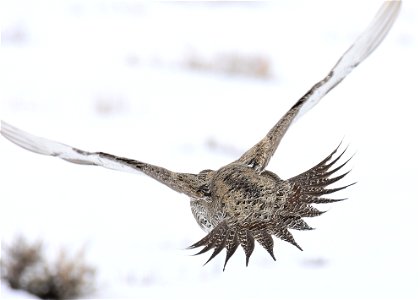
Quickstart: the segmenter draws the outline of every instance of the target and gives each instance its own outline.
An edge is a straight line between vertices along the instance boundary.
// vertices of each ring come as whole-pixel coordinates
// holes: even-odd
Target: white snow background
[[[86,247],[86,261],[96,267],[98,275],[93,298],[183,299],[418,299],[420,294],[419,225],[419,71],[420,3],[406,0],[393,29],[377,50],[314,108],[289,130],[268,168],[286,179],[313,166],[330,153],[343,138],[343,147],[349,144],[348,157],[356,153],[348,168],[354,169],[344,181],[358,183],[341,194],[350,200],[318,207],[329,210],[323,216],[306,220],[317,230],[293,233],[303,252],[280,240],[275,241],[275,263],[261,246],[257,246],[246,269],[244,252],[239,248],[222,273],[224,252],[202,268],[209,254],[197,256],[185,248],[205,236],[190,213],[189,199],[146,177],[94,167],[77,165],[25,151],[0,137],[0,226],[2,242],[10,242],[19,233],[31,240],[43,239],[53,259],[63,246],[73,251]],[[86,150],[107,152],[159,165],[175,171],[195,173],[208,168],[216,169],[232,161],[266,134],[271,127],[313,84],[324,77],[340,56],[367,26],[381,5],[381,1],[284,1],[265,3],[192,3],[155,3],[126,0],[64,1],[3,0],[1,4],[1,93],[0,118],[24,130]],[[223,71],[225,61],[239,57],[240,62],[249,58],[262,63],[269,70],[260,77]],[[2,283],[1,299],[18,295]]]

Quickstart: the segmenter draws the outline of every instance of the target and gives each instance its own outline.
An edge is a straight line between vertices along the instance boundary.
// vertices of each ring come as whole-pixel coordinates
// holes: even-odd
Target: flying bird
[[[27,133],[3,121],[1,123],[1,134],[10,141],[30,151],[40,154],[58,157],[73,163],[100,166],[114,170],[145,174],[174,190],[189,196],[192,213],[198,224],[207,234],[199,241],[193,244],[190,248],[204,247],[196,254],[201,254],[214,249],[206,264],[226,248],[224,267],[240,245],[244,249],[247,266],[256,241],[264,247],[275,261],[272,235],[290,243],[302,250],[288,229],[307,230],[312,229],[303,218],[318,216],[322,214],[313,204],[330,203],[342,200],[326,197],[353,184],[332,188],[328,186],[344,178],[349,172],[339,172],[349,160],[339,163],[345,151],[338,151],[340,146],[335,149],[324,159],[313,167],[301,174],[285,180],[266,168],[281,140],[291,125],[315,105],[369,55],[373,52],[386,36],[397,17],[401,5],[401,1],[386,1],[365,31],[359,36],[353,44],[341,57],[325,78],[318,82],[289,109],[262,139],[236,160],[217,170],[204,170],[197,174],[173,172],[165,168],[139,161],[102,152],[90,152]]]

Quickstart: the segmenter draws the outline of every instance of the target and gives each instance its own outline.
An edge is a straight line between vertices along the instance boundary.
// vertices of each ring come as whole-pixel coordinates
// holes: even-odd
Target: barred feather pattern
[[[354,184],[350,184],[336,188],[326,188],[331,184],[335,183],[345,177],[350,171],[338,175],[334,175],[349,162],[351,158],[336,166],[346,151],[346,149],[334,158],[340,146],[340,144],[332,153],[314,167],[298,175],[287,180],[282,180],[268,171],[264,171],[261,175],[276,181],[278,189],[276,193],[277,197],[270,212],[261,212],[271,203],[266,203],[271,196],[262,190],[258,191],[253,188],[249,175],[246,181],[241,181],[241,177],[235,178],[236,185],[228,189],[218,184],[217,189],[229,191],[223,193],[222,205],[217,206],[225,208],[224,214],[225,218],[219,223],[202,239],[189,247],[190,249],[204,247],[195,255],[202,254],[213,249],[212,253],[206,264],[226,248],[226,256],[223,271],[227,263],[240,245],[245,253],[247,266],[250,257],[253,252],[256,240],[270,255],[275,261],[273,236],[289,243],[302,250],[289,230],[313,230],[302,218],[318,216],[325,213],[312,206],[312,204],[329,203],[340,201],[345,199],[324,198],[321,196],[342,190]],[[251,209],[247,206],[243,206],[243,201],[238,201],[237,197],[242,194],[246,196],[246,192],[255,195],[261,195],[265,197],[256,200],[254,205],[250,204]],[[226,184],[226,178],[231,179],[230,168],[220,171],[224,174],[219,177],[224,179]],[[231,210],[227,209],[232,205],[240,208]],[[259,185],[254,186],[270,186],[269,184]],[[246,183],[241,187],[240,182]],[[244,174],[242,169],[239,174]],[[260,217],[266,215],[265,219]]]

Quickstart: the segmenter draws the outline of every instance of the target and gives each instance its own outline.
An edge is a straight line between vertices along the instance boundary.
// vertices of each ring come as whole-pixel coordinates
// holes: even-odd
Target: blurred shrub
[[[235,52],[226,52],[224,53],[219,53],[212,57],[208,57],[200,56],[194,53],[191,53],[186,57],[185,64],[187,68],[191,69],[216,72],[232,75],[238,75],[263,79],[271,78],[271,64],[269,59],[265,56],[258,54],[243,54]]]
[[[1,279],[10,284],[10,288],[24,290],[42,299],[65,299],[78,298],[84,296],[93,290],[95,273],[95,269],[85,264],[84,259],[83,251],[79,251],[74,257],[70,257],[63,249],[53,262],[46,259],[41,241],[30,243],[22,237],[18,237],[9,245],[5,245],[2,241]]]

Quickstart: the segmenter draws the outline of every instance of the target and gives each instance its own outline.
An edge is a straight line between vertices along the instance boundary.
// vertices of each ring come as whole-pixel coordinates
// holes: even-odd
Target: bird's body
[[[333,168],[344,152],[334,159],[335,150],[327,158],[311,169],[299,175],[287,180],[282,180],[274,173],[266,170],[259,172],[251,167],[235,162],[221,168],[216,172],[209,170],[205,171],[207,178],[204,188],[208,191],[208,198],[192,199],[191,204],[192,212],[201,228],[210,233],[202,240],[191,246],[191,248],[206,246],[200,253],[214,247],[215,253],[224,248],[235,248],[241,243],[246,252],[247,264],[254,247],[254,238],[270,253],[274,259],[272,234],[302,249],[294,240],[288,229],[307,230],[313,229],[301,218],[318,216],[323,213],[310,204],[316,203],[328,203],[343,200],[337,199],[321,198],[322,195],[329,194],[345,188],[350,185],[332,189],[325,188],[344,177],[348,172],[335,177],[331,177],[346,164],[348,160],[340,165]],[[225,232],[222,236],[214,237],[221,229]],[[225,265],[230,257],[229,252],[226,258]],[[241,236],[247,238],[241,240]]]
[[[344,152],[337,155],[338,147],[320,163],[299,175],[284,180],[274,173],[265,169],[281,140],[291,125],[340,82],[378,46],[391,28],[398,14],[400,7],[400,1],[389,1],[384,3],[374,20],[366,30],[344,54],[324,79],[315,84],[305,95],[298,100],[261,140],[247,151],[237,160],[217,170],[204,170],[198,174],[180,173],[139,161],[101,152],[88,152],[57,142],[32,135],[2,121],[1,126],[2,135],[23,148],[40,154],[56,156],[73,163],[100,166],[115,170],[146,174],[174,190],[190,197],[191,210],[199,225],[207,234],[204,238],[191,246],[191,248],[203,247],[199,254],[215,249],[208,261],[226,248],[225,265],[240,245],[244,249],[247,265],[254,248],[255,240],[263,246],[274,259],[272,235],[294,245],[300,249],[289,230],[308,230],[312,229],[302,218],[318,216],[323,213],[311,204],[328,203],[343,200],[326,198],[322,196],[344,189],[350,185],[334,188],[327,187],[341,179],[349,172],[336,174],[349,160],[337,165]]]
[[[209,188],[210,200],[198,199],[192,202],[192,210],[201,227],[206,231],[210,231],[222,220],[228,216],[234,218],[238,222],[244,222],[246,219],[251,220],[267,220],[274,209],[284,201],[278,192],[281,190],[282,181],[273,173],[266,171],[260,174],[250,167],[235,163],[223,167],[213,174],[208,184]],[[206,218],[200,217],[206,214]]]

